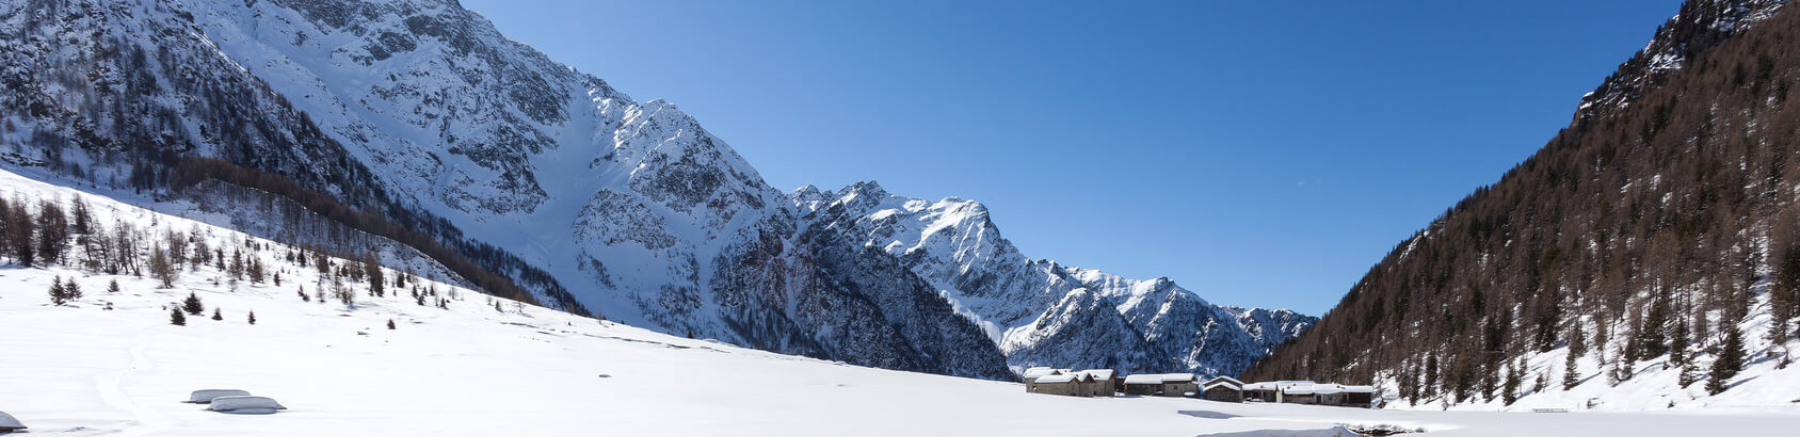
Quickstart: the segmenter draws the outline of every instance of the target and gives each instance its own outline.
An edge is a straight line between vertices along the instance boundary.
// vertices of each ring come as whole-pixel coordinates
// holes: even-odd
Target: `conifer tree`
[[[212,320],[219,321],[223,320],[221,312],[219,308],[215,307],[214,312],[212,316]]]
[[[1519,389],[1522,383],[1522,371],[1518,365],[1509,362],[1504,381],[1502,397],[1504,404],[1509,406],[1516,402],[1519,396]]]
[[[240,249],[234,249],[232,256],[231,262],[228,268],[228,273],[233,280],[237,280],[242,279],[246,271],[246,265]]]
[[[85,236],[86,235],[92,233],[92,216],[89,207],[85,201],[78,197],[73,202],[71,213],[71,228],[76,234]]]
[[[384,273],[374,253],[370,252],[364,259],[362,263],[364,270],[364,275],[368,278],[369,284],[369,290],[372,295],[376,297],[385,297],[385,282]]]
[[[65,287],[59,276],[53,277],[53,283],[48,291],[51,301],[55,305],[60,306],[66,304],[69,300],[68,296],[65,291]]]
[[[1565,369],[1563,377],[1562,384],[1565,390],[1571,389],[1580,384],[1580,377],[1578,368],[1577,355],[1571,352],[1566,354],[1565,365]]]
[[[1423,389],[1424,390],[1423,397],[1428,399],[1436,396],[1439,379],[1439,360],[1436,353],[1432,352],[1428,357],[1425,365]]]
[[[120,288],[116,279],[112,279],[109,283],[107,290],[108,293],[116,293],[120,292]]]
[[[248,323],[252,325],[256,324],[257,320],[253,310],[248,313],[248,320],[247,318]]]
[[[1691,358],[1689,355],[1689,340],[1690,330],[1688,321],[1686,317],[1680,317],[1675,323],[1671,331],[1669,339],[1669,353],[1671,362],[1678,365],[1685,365]]]
[[[186,318],[180,309],[171,309],[171,324],[179,326],[185,326]]]
[[[1669,312],[1669,303],[1666,297],[1659,295],[1651,303],[1642,319],[1637,331],[1636,347],[1638,348],[1636,358],[1649,359],[1663,355],[1668,352],[1667,336],[1665,334],[1668,328]]]
[[[266,277],[264,267],[259,258],[253,256],[248,263],[248,276],[252,283],[256,284],[260,284],[264,282]]]
[[[192,315],[199,315],[203,313],[204,309],[203,303],[194,293],[190,292],[190,296],[183,301],[182,310],[183,310]]]
[[[1709,393],[1716,395],[1728,389],[1730,380],[1741,370],[1747,354],[1742,339],[1741,329],[1734,325],[1728,328],[1725,341],[1721,348],[1720,353],[1713,363],[1706,388]]]
[[[387,328],[391,330],[395,330],[396,328],[395,322],[391,319],[390,318],[387,322]]]
[[[84,293],[77,281],[72,277],[71,279],[63,284],[63,292],[66,299],[70,301],[75,301],[81,299],[84,295]]]

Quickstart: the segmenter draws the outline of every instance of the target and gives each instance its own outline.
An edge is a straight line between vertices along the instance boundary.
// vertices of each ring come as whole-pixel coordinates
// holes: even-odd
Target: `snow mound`
[[[1299,430],[1260,430],[1241,432],[1206,434],[1199,437],[1362,437],[1361,435],[1342,426],[1338,426],[1333,428],[1323,429]]]
[[[248,391],[233,389],[203,389],[192,392],[187,402],[205,404],[210,403],[215,399],[222,397],[233,396],[248,396],[252,395]]]
[[[0,412],[0,432],[9,432],[17,430],[26,429],[26,427],[14,417],[4,412]]]
[[[212,399],[208,409],[212,411],[237,414],[271,414],[286,408],[273,399],[259,396],[225,396]]]

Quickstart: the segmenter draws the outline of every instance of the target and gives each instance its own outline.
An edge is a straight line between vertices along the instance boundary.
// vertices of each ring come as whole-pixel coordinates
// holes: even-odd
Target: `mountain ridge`
[[[32,110],[6,115],[6,137],[16,153],[42,154],[45,168],[166,196],[178,161],[210,157],[284,178],[445,241],[551,306],[661,330],[775,351],[898,369],[1001,379],[1013,378],[997,341],[976,323],[956,315],[955,305],[886,252],[864,250],[840,228],[808,220],[787,195],[770,187],[741,155],[671,103],[658,99],[639,101],[500,33],[489,21],[451,1],[358,1],[28,0],[0,6],[0,41],[8,50],[0,62],[7,75],[0,103]]]

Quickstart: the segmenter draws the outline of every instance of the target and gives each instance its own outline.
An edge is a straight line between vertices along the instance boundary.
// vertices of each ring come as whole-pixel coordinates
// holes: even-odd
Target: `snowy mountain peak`
[[[1233,374],[1260,354],[1309,326],[1313,319],[1289,313],[1250,312],[1216,307],[1166,277],[1142,281],[1025,257],[1000,232],[982,203],[952,197],[935,201],[891,195],[872,182],[860,182],[834,192],[799,189],[791,195],[795,204],[821,204],[823,198],[835,195],[828,208],[812,208],[816,221],[857,235],[865,245],[892,254],[954,302],[961,314],[993,331],[1004,332],[999,345],[1013,367],[1093,365],[1133,372],[1191,371],[1212,374]]]
[[[207,157],[282,178],[435,238],[546,301],[589,310],[624,323],[770,350],[891,368],[1003,379],[1010,377],[997,341],[1006,328],[1027,325],[1074,288],[1088,287],[1120,306],[1136,282],[1119,279],[1080,281],[1050,264],[1029,261],[1001,236],[984,205],[955,197],[933,201],[893,196],[872,180],[829,192],[812,187],[787,195],[769,186],[743,157],[674,104],[656,98],[642,102],[502,34],[486,19],[453,1],[395,0],[135,1],[71,0],[0,3],[0,70],[9,71],[0,106],[25,109],[3,113],[9,139],[63,172],[132,183],[139,190],[165,190],[175,161]],[[1152,337],[1176,342],[1200,328]],[[1164,322],[1133,316],[1137,329]],[[1192,296],[1181,305],[1206,305]]]

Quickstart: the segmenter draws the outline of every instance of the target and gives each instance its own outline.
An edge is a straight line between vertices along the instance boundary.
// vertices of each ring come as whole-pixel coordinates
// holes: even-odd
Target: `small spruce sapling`
[[[83,293],[77,281],[73,278],[63,284],[63,293],[67,300],[73,301],[81,299],[83,297]]]
[[[202,301],[192,292],[190,292],[190,296],[183,301],[182,309],[192,315],[201,315],[204,311],[204,307]]]
[[[48,291],[51,302],[55,305],[60,306],[66,304],[69,300],[65,291],[64,286],[59,275],[53,279],[53,283]]]
[[[212,320],[219,321],[223,320],[221,312],[219,308],[215,307],[214,312],[212,316]]]
[[[395,330],[396,326],[395,322],[391,319],[390,318],[387,322],[387,328],[391,330]]]
[[[116,279],[112,279],[109,283],[107,290],[108,293],[116,293],[120,292],[120,288]]]
[[[257,320],[254,311],[249,311],[247,320],[250,325],[255,325]]]
[[[180,309],[171,309],[170,324],[180,326],[185,326],[186,322],[186,318]]]

